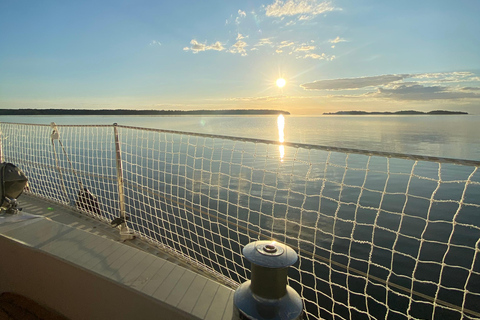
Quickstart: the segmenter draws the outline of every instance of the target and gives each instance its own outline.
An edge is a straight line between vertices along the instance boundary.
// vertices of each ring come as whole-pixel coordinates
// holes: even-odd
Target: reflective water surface
[[[388,116],[332,116],[286,116],[282,119],[276,116],[211,116],[207,117],[197,116],[75,116],[2,116],[0,121],[27,123],[48,124],[53,121],[59,124],[110,124],[116,122],[121,125],[126,125],[151,128],[203,133],[281,141],[283,135],[284,141],[341,147],[443,157],[473,160],[480,160],[480,116],[476,115]]]

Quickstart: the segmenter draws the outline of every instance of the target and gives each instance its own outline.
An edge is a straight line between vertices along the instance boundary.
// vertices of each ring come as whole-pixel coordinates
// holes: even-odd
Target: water
[[[293,142],[359,149],[472,160],[480,160],[480,115],[418,116],[380,116],[285,116],[284,138],[285,142]],[[260,139],[279,140],[278,120],[276,116],[240,116],[228,117],[218,116],[208,117],[196,116],[192,117],[180,116],[37,116],[2,116],[0,121],[25,123],[48,124],[52,121],[62,125],[71,124],[111,124],[116,122],[121,125],[232,136]]]

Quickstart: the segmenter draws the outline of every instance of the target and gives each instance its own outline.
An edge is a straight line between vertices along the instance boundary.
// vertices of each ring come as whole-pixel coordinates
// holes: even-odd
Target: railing
[[[299,263],[289,272],[289,283],[303,298],[307,319],[377,319],[396,318],[449,319],[480,318],[480,162],[383,153],[327,147],[119,126],[58,126],[59,137],[53,136],[51,126],[0,123],[0,153],[4,160],[18,165],[28,176],[30,194],[82,209],[85,213],[107,222],[120,217],[123,205],[126,216],[130,217],[126,224],[136,235],[205,268],[234,288],[251,276],[241,256],[241,249],[251,241],[273,239],[288,244],[299,253]],[[90,193],[96,198],[87,204],[78,201],[80,193],[85,201]],[[120,148],[115,148],[115,127]],[[117,150],[121,150],[121,163],[117,161]],[[123,166],[119,179],[116,168]]]

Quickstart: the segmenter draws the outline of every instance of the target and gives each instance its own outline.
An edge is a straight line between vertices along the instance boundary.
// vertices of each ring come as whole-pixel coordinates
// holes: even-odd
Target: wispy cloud
[[[246,17],[246,12],[241,10],[238,10],[238,15],[235,20],[235,22],[238,26],[242,20]]]
[[[466,91],[480,91],[480,87],[465,87],[461,88],[461,90]]]
[[[417,79],[418,82],[439,83],[451,83],[472,82],[476,82],[480,81],[480,77],[476,76],[473,72],[446,72],[444,73],[427,73],[411,75],[413,76],[411,77]]]
[[[221,51],[225,50],[221,42],[218,41],[210,45],[208,45],[205,43],[199,43],[196,39],[192,39],[190,43],[192,45],[189,47],[184,47],[183,50],[186,51],[191,51],[196,54],[197,53],[203,51],[213,50],[217,51]]]
[[[480,99],[480,80],[475,74],[468,72],[452,72],[448,73],[399,74],[380,75],[376,76],[353,78],[348,78],[325,80],[320,80],[300,85],[307,90],[326,90],[330,91],[341,90],[353,90],[352,94],[333,95],[329,98],[350,98],[348,99],[362,98],[385,99],[399,101],[427,101],[432,100],[439,101],[476,99]],[[454,84],[461,82],[465,82],[468,80],[474,86],[462,87]],[[354,91],[361,89],[369,88],[371,92],[359,91]],[[419,79],[422,82],[414,81]],[[479,82],[479,86],[474,85]]]
[[[271,46],[273,45],[272,38],[261,38],[263,39],[259,39],[258,43],[254,45],[257,46],[267,46],[265,45]]]
[[[238,26],[241,22],[247,15],[247,13],[246,12],[239,9],[236,15],[232,14],[231,14],[229,18],[225,20],[225,25],[229,25],[234,23]]]
[[[328,55],[324,53],[319,54],[313,53],[309,53],[305,55],[302,57],[301,55],[299,58],[307,59],[324,60],[330,61],[336,58],[335,57],[334,55]]]
[[[471,99],[480,99],[480,94],[463,90],[463,88],[455,88],[444,86],[425,86],[418,84],[412,84],[408,85],[400,84],[389,88],[378,88],[377,92],[372,94],[377,97],[399,100],[448,100]]]
[[[249,36],[245,36],[239,33],[238,32],[236,39],[237,40],[241,40]]]
[[[326,80],[319,80],[309,83],[302,84],[301,87],[308,90],[337,90],[354,89],[358,89],[368,87],[384,85],[410,77],[407,73],[403,75],[384,75],[367,77],[353,78],[349,78]]]
[[[315,46],[303,45],[300,47],[296,47],[294,51],[299,52],[303,52],[315,50],[316,47]]]
[[[280,49],[285,47],[289,47],[294,45],[296,43],[289,41],[282,41],[278,46],[277,44],[277,48]]]
[[[152,40],[149,44],[151,46],[161,46],[161,43],[160,42],[156,40]]]
[[[344,39],[339,37],[338,35],[335,39],[331,40],[329,40],[330,43],[335,44],[342,42],[346,42],[348,41]]]
[[[247,43],[241,40],[239,40],[233,45],[232,45],[228,51],[228,52],[233,53],[238,53],[242,55],[242,56],[246,56],[247,54],[246,49],[244,49],[248,46]]]
[[[290,26],[296,25],[300,19],[310,19],[320,14],[335,10],[341,10],[334,7],[330,1],[322,0],[270,0],[271,4],[266,6],[262,6],[259,14],[256,10],[247,12],[240,9],[232,13],[225,23],[230,30],[228,38],[221,39],[213,44],[208,44],[206,41],[202,43],[193,38],[190,46],[183,49],[187,51],[197,52],[213,50],[246,56],[248,51],[267,51],[268,55],[273,54],[289,55],[293,58],[311,59],[328,61],[332,60],[336,57],[319,51],[313,44],[314,40],[294,35],[289,38],[290,33],[285,33],[281,40],[277,38],[279,36],[275,32],[279,27],[272,28],[274,23],[279,23]],[[279,18],[277,19],[266,19],[267,16]],[[295,32],[296,28],[291,26],[291,32]],[[253,30],[252,27],[252,22],[256,23]],[[262,22],[265,27],[260,28]],[[344,41],[337,37],[337,41]],[[240,24],[244,24],[240,29]]]
[[[332,39],[328,41],[332,44],[331,47],[331,48],[335,48],[336,44],[342,42],[346,42],[348,41],[344,39],[339,37],[338,35],[335,39]]]
[[[301,15],[303,19],[307,19],[310,17],[327,12],[337,10],[337,8],[333,7],[329,1],[320,2],[316,0],[290,0],[284,1],[280,0],[276,0],[273,4],[268,5],[266,8],[266,16],[277,17],[288,16]]]

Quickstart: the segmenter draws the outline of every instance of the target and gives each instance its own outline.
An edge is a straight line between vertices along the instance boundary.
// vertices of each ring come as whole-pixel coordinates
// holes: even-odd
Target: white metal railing
[[[18,165],[29,178],[29,190],[31,194],[76,207],[97,218],[109,222],[125,213],[129,218],[125,225],[137,235],[211,271],[233,287],[249,278],[249,270],[241,256],[241,249],[251,241],[273,239],[288,244],[299,253],[299,263],[289,272],[289,283],[303,298],[307,319],[375,319],[398,318],[447,319],[480,318],[480,162],[386,153],[269,141],[120,126],[58,126],[59,137],[52,135],[52,128],[47,125],[0,123],[0,154],[3,160]],[[89,193],[96,198],[86,205]],[[85,203],[79,205],[79,193]]]

